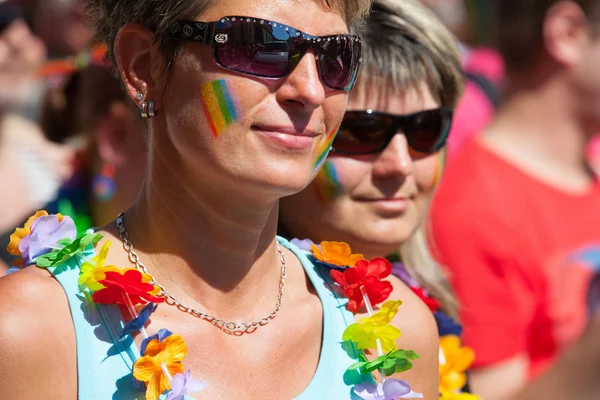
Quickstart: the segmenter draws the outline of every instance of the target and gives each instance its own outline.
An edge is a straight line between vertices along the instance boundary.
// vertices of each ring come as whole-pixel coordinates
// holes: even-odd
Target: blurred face
[[[305,187],[316,174],[318,161],[323,158],[342,119],[347,100],[346,92],[325,86],[321,81],[313,49],[306,53],[289,75],[277,79],[254,77],[229,71],[217,65],[213,56],[213,49],[201,43],[185,41],[183,54],[177,58],[161,103],[158,120],[165,124],[166,134],[154,134],[155,146],[160,152],[161,141],[168,140],[188,169],[197,174],[194,179],[200,179],[215,190],[241,194],[244,199],[253,196],[275,201],[280,197],[298,192]],[[308,34],[321,36],[348,33],[344,18],[311,0],[279,0],[276,5],[271,1],[220,0],[197,20],[206,22],[219,21],[222,17],[234,15],[267,20],[288,25]],[[282,54],[263,54],[258,56],[271,57],[287,56],[282,49]]]
[[[92,35],[90,26],[87,21],[85,12],[80,0],[45,0],[38,2],[36,11],[34,25],[36,33],[41,37],[48,47],[50,56],[57,57],[62,57],[76,54],[87,48],[90,44]]]
[[[318,242],[324,240],[344,241],[350,244],[354,252],[362,253],[368,257],[385,256],[393,252],[413,234],[423,219],[433,189],[441,172],[441,153],[423,156],[411,150],[402,131],[398,131],[384,150],[376,154],[356,156],[340,156],[332,153],[317,177],[308,188],[296,195],[281,200],[281,219],[293,236],[312,239]],[[381,101],[375,90],[366,85],[350,99],[348,110],[368,110],[403,115],[433,109],[439,106],[425,85],[398,95],[392,95]]]

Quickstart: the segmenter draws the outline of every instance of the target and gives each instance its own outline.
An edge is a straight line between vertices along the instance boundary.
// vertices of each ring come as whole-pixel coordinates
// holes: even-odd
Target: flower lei
[[[362,255],[352,254],[349,245],[339,242],[322,242],[318,247],[309,240],[299,240],[295,239],[291,241],[305,251],[310,251],[316,262],[330,269],[330,276],[344,291],[349,300],[347,307],[349,311],[355,312],[364,305],[371,316],[359,323],[351,325],[344,334],[343,339],[355,342],[359,348],[376,348],[381,353],[388,350],[400,333],[397,329],[388,325],[385,329],[378,331],[380,343],[366,340],[364,333],[364,321],[373,319],[372,304],[377,304],[388,298],[391,291],[391,284],[380,279],[388,274],[386,260],[381,258],[374,259],[367,263],[370,268],[366,275],[361,272],[366,262]],[[440,336],[440,400],[478,400],[479,396],[460,392],[466,383],[466,371],[474,359],[473,349],[461,346],[460,335],[463,329],[454,319],[441,311],[441,304],[436,300],[411,277],[402,264],[395,262],[391,266],[391,273],[400,278],[428,307],[433,313],[437,323]],[[371,392],[357,393],[361,398],[371,400],[405,398],[389,396],[387,392],[379,397],[373,395],[373,386]],[[360,371],[367,373],[374,371],[373,363],[369,363],[362,355],[361,361],[350,368],[367,367]],[[382,305],[380,313],[387,314],[402,303],[388,301]],[[384,384],[390,380],[385,380],[385,376],[399,371],[384,371]],[[363,282],[364,288],[362,292],[357,291],[357,286]],[[408,359],[407,369],[413,367]],[[352,265],[357,271],[351,271]],[[386,321],[389,323],[393,315]],[[359,275],[364,278],[361,282]]]
[[[422,394],[413,392],[408,382],[389,377],[394,374],[412,369],[412,361],[420,357],[413,351],[396,348],[396,341],[401,335],[401,330],[390,324],[402,302],[398,300],[387,300],[393,289],[392,284],[384,278],[390,276],[392,269],[391,263],[382,257],[367,261],[361,254],[352,254],[349,245],[339,242],[323,242],[318,246],[310,242],[291,241],[306,249],[310,248],[315,263],[328,269],[331,278],[348,299],[347,308],[351,313],[356,313],[364,307],[369,316],[348,326],[342,336],[342,341],[351,341],[358,350],[377,350],[378,357],[370,362],[364,354],[359,354],[359,361],[348,367],[348,371],[356,371],[369,376],[375,371],[380,371],[381,382],[358,384],[354,389],[354,393],[364,400],[393,400],[413,398],[423,398]],[[382,303],[379,309],[376,313],[372,307]]]
[[[58,274],[69,268],[64,262],[74,258],[82,261],[78,283],[84,301],[100,304],[115,304],[126,308],[132,319],[122,328],[121,337],[138,332],[144,337],[140,352],[142,356],[135,361],[132,373],[136,387],[146,390],[146,400],[156,400],[164,393],[167,400],[184,400],[186,395],[202,390],[208,384],[192,379],[190,370],[185,370],[183,362],[187,354],[187,347],[182,337],[163,328],[150,337],[144,328],[151,315],[165,299],[159,296],[161,290],[152,284],[152,277],[134,268],[121,268],[111,265],[105,265],[111,243],[107,241],[94,258],[88,258],[84,251],[104,237],[89,230],[78,234],[76,225],[71,217],[60,214],[50,215],[45,211],[39,211],[11,235],[7,251],[18,258],[13,264],[18,267],[34,264]],[[387,259],[377,258],[367,262],[362,255],[352,254],[347,243],[322,242],[320,246],[309,243],[315,263],[330,269],[330,276],[348,299],[347,309],[355,314],[364,306],[370,316],[346,327],[342,340],[351,341],[359,350],[372,349],[377,351],[379,356],[373,361],[369,361],[364,354],[359,355],[359,361],[348,367],[348,371],[358,371],[364,374],[371,374],[378,369],[382,378],[380,383],[364,383],[356,386],[353,391],[364,400],[392,400],[423,397],[412,391],[408,382],[387,377],[413,368],[411,361],[420,358],[414,351],[398,349],[395,343],[402,333],[390,323],[398,311],[401,301],[386,301],[392,290],[391,282],[383,279],[391,275],[392,267]],[[440,358],[445,360],[440,367],[442,400],[477,400],[476,396],[457,392],[466,382],[464,372],[472,360],[472,350],[462,347],[457,336],[442,337]],[[383,303],[377,313],[373,309],[373,305]],[[135,306],[143,306],[139,313]]]
[[[471,348],[461,345],[460,336],[462,332],[462,327],[453,318],[446,314],[441,309],[441,304],[435,299],[410,276],[404,266],[400,263],[395,262],[393,265],[393,274],[402,280],[428,307],[433,314],[437,324],[440,338],[440,351],[439,355],[440,363],[440,400],[477,400],[478,396],[460,391],[465,387],[467,381],[466,372],[472,363],[475,357],[474,352]]]
[[[166,400],[184,400],[186,395],[202,390],[208,384],[191,379],[191,370],[185,370],[183,362],[187,354],[187,348],[182,336],[163,329],[151,336],[147,334],[145,327],[151,315],[165,299],[159,296],[161,289],[153,285],[151,276],[143,273],[135,268],[121,268],[111,265],[105,265],[111,243],[107,240],[96,256],[90,259],[85,254],[85,249],[99,241],[104,237],[89,230],[78,234],[75,223],[72,218],[60,214],[50,215],[45,211],[39,211],[31,217],[22,228],[17,228],[10,238],[8,252],[20,258],[12,265],[21,266],[34,264],[41,268],[47,268],[54,274],[59,274],[69,268],[64,262],[74,258],[82,261],[78,283],[84,301],[100,304],[115,304],[126,308],[132,318],[123,328],[119,336],[123,337],[139,331],[144,338],[139,352],[143,355],[135,361],[132,373],[136,387],[146,390],[146,400],[157,400],[162,394],[166,394]],[[139,313],[134,306],[143,305]]]

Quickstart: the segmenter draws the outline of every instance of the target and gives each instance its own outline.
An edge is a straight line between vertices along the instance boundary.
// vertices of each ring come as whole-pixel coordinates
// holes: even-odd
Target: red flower
[[[425,290],[422,288],[415,287],[411,287],[411,289],[428,307],[431,311],[435,313],[436,312],[441,308],[441,304],[436,300],[426,294]]]
[[[105,272],[105,279],[98,282],[104,286],[104,288],[93,293],[92,297],[94,301],[99,304],[124,304],[124,295],[128,294],[133,305],[142,304],[146,304],[147,302],[162,303],[166,299],[154,296],[157,291],[154,285],[143,282],[143,277],[140,271],[133,269],[128,269],[121,272],[109,271]]]
[[[390,262],[383,258],[376,258],[370,261],[362,260],[357,262],[354,267],[348,268],[342,272],[335,270],[330,271],[330,275],[335,282],[343,288],[344,294],[349,300],[347,307],[349,311],[355,312],[364,306],[364,299],[360,287],[364,287],[366,293],[370,301],[373,306],[386,300],[391,293],[393,288],[391,282],[382,280],[391,274],[392,267]]]

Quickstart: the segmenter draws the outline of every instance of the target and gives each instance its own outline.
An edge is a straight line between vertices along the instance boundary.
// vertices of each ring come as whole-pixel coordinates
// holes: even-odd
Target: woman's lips
[[[299,150],[305,150],[311,148],[313,143],[314,138],[318,134],[313,131],[299,131],[285,127],[255,126],[251,129],[256,132],[264,139],[290,149]]]
[[[396,214],[405,212],[408,207],[410,202],[410,198],[404,197],[398,197],[396,198],[384,198],[362,199],[357,200],[359,201],[368,204],[378,210],[387,213],[391,213]]]

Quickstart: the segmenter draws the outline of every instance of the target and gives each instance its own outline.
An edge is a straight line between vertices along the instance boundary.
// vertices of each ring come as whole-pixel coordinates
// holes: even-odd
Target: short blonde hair
[[[363,61],[359,77],[359,91],[363,82],[375,83],[380,82],[383,95],[392,95],[403,92],[411,88],[419,88],[424,82],[442,107],[455,108],[462,95],[465,83],[460,54],[455,38],[434,13],[417,0],[375,0],[369,19],[365,24],[354,30],[363,37]]]

